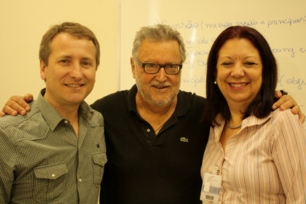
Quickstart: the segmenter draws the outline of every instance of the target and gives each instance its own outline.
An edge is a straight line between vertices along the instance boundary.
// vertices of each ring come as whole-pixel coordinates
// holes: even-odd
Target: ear
[[[46,80],[46,72],[45,74],[46,70],[46,66],[47,67],[43,61],[41,59],[40,62],[40,72],[41,80],[42,78],[45,82]]]
[[[133,77],[135,80],[135,73],[136,71],[135,62],[132,56],[130,59],[130,63]]]

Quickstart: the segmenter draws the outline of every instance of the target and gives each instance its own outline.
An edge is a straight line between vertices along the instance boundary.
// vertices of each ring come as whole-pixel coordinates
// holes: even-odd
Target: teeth
[[[81,87],[83,85],[79,84],[67,84],[68,87],[72,87],[76,88],[77,87]]]
[[[246,85],[244,84],[231,84],[231,86],[237,87],[241,87]]]

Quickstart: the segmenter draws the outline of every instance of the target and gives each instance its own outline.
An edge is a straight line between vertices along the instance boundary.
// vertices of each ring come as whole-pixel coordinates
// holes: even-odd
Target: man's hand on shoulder
[[[10,98],[5,104],[1,112],[0,111],[0,116],[10,115],[15,116],[19,114],[22,115],[26,115],[26,114],[30,109],[29,103],[33,101],[33,95],[29,94],[24,95],[26,96],[11,96]]]
[[[288,95],[287,94],[286,92],[282,91],[275,91],[275,97],[280,99],[274,103],[272,107],[274,110],[278,108],[280,108],[280,110],[285,110],[291,108],[291,112],[294,114],[298,114],[301,122],[304,123],[305,119],[305,115],[302,112],[299,106],[292,96]]]

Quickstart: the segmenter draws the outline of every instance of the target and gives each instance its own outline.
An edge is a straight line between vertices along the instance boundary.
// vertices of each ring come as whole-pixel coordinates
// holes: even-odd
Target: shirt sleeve
[[[14,145],[12,144],[8,138],[9,136],[5,135],[0,129],[0,203],[9,203],[10,199],[11,190],[14,182],[14,162],[16,158],[15,149]]]
[[[299,121],[298,116],[292,114],[290,110],[285,111],[280,111],[280,114],[275,118],[274,125],[274,142],[272,150],[272,156],[276,166],[282,185],[284,191],[286,196],[286,203],[293,203],[295,204],[306,203],[306,160],[305,162],[306,154],[306,133],[303,124]]]

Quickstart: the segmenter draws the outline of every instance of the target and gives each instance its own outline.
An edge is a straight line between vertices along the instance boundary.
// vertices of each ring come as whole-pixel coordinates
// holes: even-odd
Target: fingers
[[[293,107],[292,106],[291,112],[296,115],[297,113],[299,117],[299,119],[303,124],[305,120],[305,116],[302,112],[299,106],[297,105]]]
[[[0,111],[0,117],[2,117],[6,115],[3,111]]]
[[[282,98],[282,92],[278,90],[276,90],[275,93],[275,98],[276,98],[279,100],[277,101],[272,105],[272,109],[274,110],[278,108],[285,102],[284,98]]]
[[[26,97],[18,96],[12,96],[6,103],[2,110],[2,112],[6,114],[13,115],[13,116],[18,114],[24,115],[30,110],[30,106],[29,105],[24,99]],[[31,97],[27,96],[27,100],[28,99]]]
[[[1,116],[4,115],[2,116],[6,115],[10,115],[15,116],[19,113],[17,111],[11,108],[9,107],[11,106],[5,105],[2,110],[1,115]],[[21,115],[25,115],[25,111],[22,111],[20,108],[20,112],[23,114]]]
[[[298,115],[301,122],[304,123],[305,119],[305,115],[301,112],[301,110],[299,106],[293,98],[289,95],[283,95],[278,101],[273,104],[272,108],[275,109],[280,108],[281,110],[285,110],[291,108],[291,112],[296,115]]]
[[[29,94],[27,94],[24,96],[24,100],[29,103],[33,101],[33,95]]]
[[[277,90],[275,92],[275,96],[276,98],[280,98],[282,95],[281,91]]]
[[[299,115],[298,113],[300,121],[303,123],[305,122],[305,115],[301,112],[299,112]]]
[[[286,103],[286,102],[288,98],[288,96],[281,96],[273,105],[272,107],[274,110],[278,108],[280,108],[282,110],[284,110],[285,106],[281,108],[281,106],[285,103]]]
[[[299,111],[294,114],[297,114],[300,110],[300,109],[295,100],[289,95],[283,95],[279,100],[274,103],[272,107],[274,110],[278,108],[282,109],[280,110],[285,110],[290,108],[294,108],[294,113],[297,109]]]

